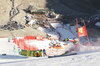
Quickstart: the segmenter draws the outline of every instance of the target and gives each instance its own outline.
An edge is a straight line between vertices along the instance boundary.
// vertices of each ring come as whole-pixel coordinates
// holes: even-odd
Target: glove
[[[69,41],[68,37],[67,39],[62,40],[64,41]]]
[[[65,38],[65,41],[69,41],[68,37],[66,40]]]

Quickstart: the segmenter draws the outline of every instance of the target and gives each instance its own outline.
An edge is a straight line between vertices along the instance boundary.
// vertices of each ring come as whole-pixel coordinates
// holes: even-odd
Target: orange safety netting
[[[35,38],[38,40],[43,40],[45,38],[41,36],[39,36]]]
[[[24,39],[29,40],[37,39],[36,38],[36,36],[25,36]]]
[[[25,50],[38,50],[38,48],[34,45],[30,45],[24,41],[34,40],[34,39],[39,40],[43,40],[45,38],[40,36],[39,35],[38,39],[36,39],[36,36],[26,36],[23,38],[14,38],[14,41],[13,41],[20,49]]]

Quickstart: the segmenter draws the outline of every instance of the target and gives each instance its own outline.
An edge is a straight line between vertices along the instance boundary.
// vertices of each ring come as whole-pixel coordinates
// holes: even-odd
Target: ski
[[[48,58],[52,58],[61,57],[66,56],[77,55],[77,53],[70,53],[72,54],[60,55],[48,56]]]

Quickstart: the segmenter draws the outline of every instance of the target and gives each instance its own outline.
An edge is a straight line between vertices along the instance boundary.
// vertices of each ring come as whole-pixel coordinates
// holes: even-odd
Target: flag
[[[86,27],[84,26],[79,28],[78,29],[78,35],[79,37],[86,36],[87,36],[87,34]]]
[[[19,54],[20,50],[21,49],[16,49],[15,48],[14,53],[18,52]]]

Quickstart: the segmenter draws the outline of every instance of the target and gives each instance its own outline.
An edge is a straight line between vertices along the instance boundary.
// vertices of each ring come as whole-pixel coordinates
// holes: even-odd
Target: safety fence
[[[21,37],[18,38],[14,38],[14,39],[13,43],[17,44],[18,47],[23,50],[38,50],[38,48],[34,45],[30,45],[28,41],[33,40],[39,40],[37,41],[42,40],[43,42],[44,37],[40,36],[26,36],[24,37],[19,38]],[[27,41],[27,42],[26,43],[26,41]]]
[[[58,55],[64,54],[65,53],[65,49],[63,48],[49,48],[45,50],[47,51],[46,52],[47,56]]]
[[[43,55],[43,54],[42,50],[38,50],[34,51],[30,50],[21,50],[21,55],[31,57],[42,57]]]

